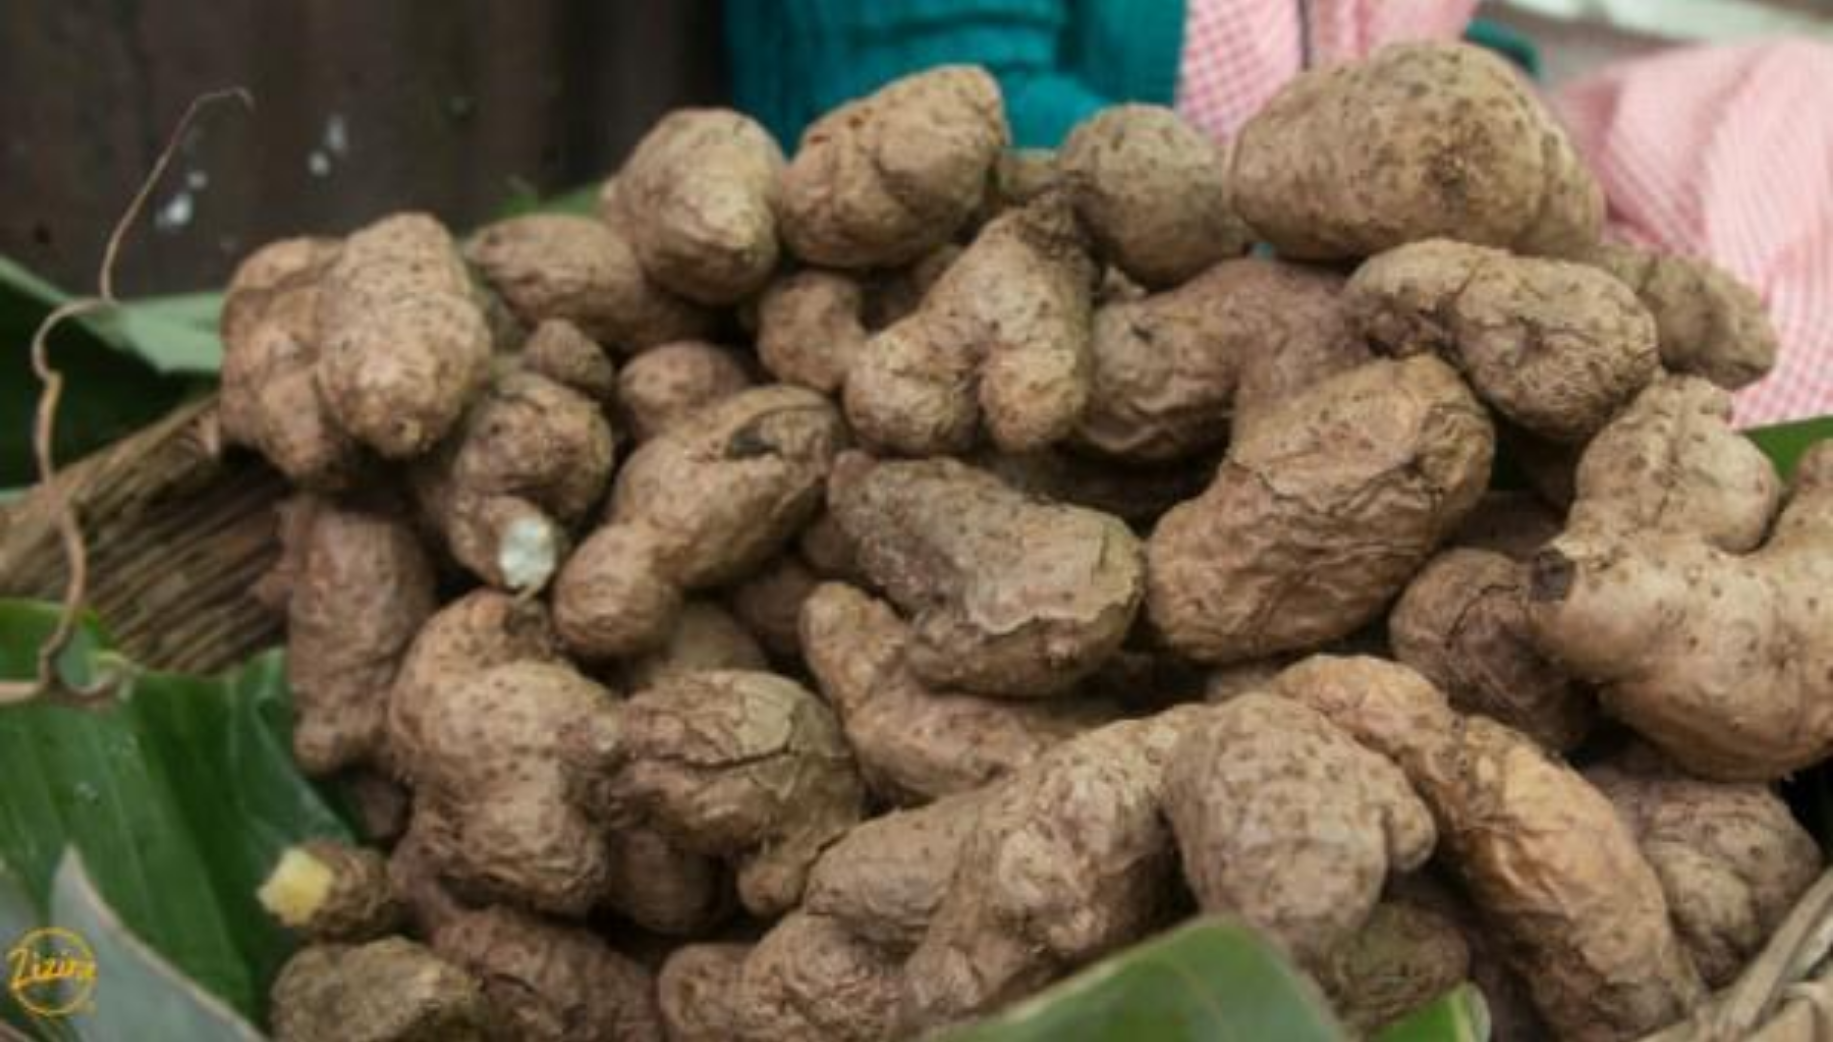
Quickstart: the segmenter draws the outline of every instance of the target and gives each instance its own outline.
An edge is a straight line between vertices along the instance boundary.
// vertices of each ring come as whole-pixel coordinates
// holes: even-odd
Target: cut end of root
[[[297,929],[309,924],[323,907],[335,884],[335,873],[328,864],[301,848],[292,848],[285,852],[273,871],[256,893],[264,908],[285,926]]]
[[[499,550],[497,563],[505,583],[510,589],[519,592],[531,592],[544,587],[557,568],[559,552],[559,537],[553,524],[545,518],[525,517],[514,521],[504,533]]]

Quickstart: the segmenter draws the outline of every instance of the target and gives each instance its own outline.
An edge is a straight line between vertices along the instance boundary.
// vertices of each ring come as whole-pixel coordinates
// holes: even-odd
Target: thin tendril
[[[54,451],[55,424],[64,384],[63,375],[49,363],[49,337],[62,322],[118,305],[113,280],[117,259],[129,232],[138,220],[196,118],[210,105],[233,98],[252,111],[254,99],[244,88],[234,87],[203,93],[192,100],[107,240],[98,275],[98,296],[67,301],[47,315],[35,331],[31,343],[31,363],[42,385],[34,420],[33,447],[41,494],[50,497],[68,573],[57,626],[38,650],[35,677],[29,681],[0,681],[0,705],[22,703],[41,696],[63,697],[82,705],[112,692],[116,672],[105,670],[87,686],[66,685],[59,677],[55,663],[75,632],[76,622],[86,600],[88,580],[88,553],[79,519],[70,499],[72,489],[58,483]]]

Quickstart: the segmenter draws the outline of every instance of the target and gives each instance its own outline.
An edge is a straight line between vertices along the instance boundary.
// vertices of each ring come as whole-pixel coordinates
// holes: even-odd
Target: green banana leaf
[[[222,352],[215,328],[220,294],[194,294],[123,302],[119,307],[78,317],[59,326],[49,342],[51,364],[66,377],[57,426],[56,457],[65,463],[110,443],[160,418],[198,386],[197,377],[216,373]],[[38,326],[49,313],[70,300],[70,296],[4,256],[0,256],[0,422],[0,488],[28,485],[36,479],[30,436],[41,384],[31,366],[29,345]]]
[[[1486,1042],[1491,1033],[1491,1024],[1487,1006],[1479,989],[1466,982],[1432,1003],[1377,1032],[1374,1042]]]
[[[945,1042],[1222,1042],[1226,1040],[1280,1040],[1284,1042],[1341,1042],[1347,1037],[1314,987],[1262,937],[1236,922],[1202,919],[1106,959],[993,1018],[944,1035]]]
[[[596,212],[599,186],[596,182],[544,196],[531,185],[518,179],[511,182],[509,195],[496,209],[492,219],[499,220],[539,213],[591,215]]]
[[[349,831],[321,794],[296,772],[289,751],[290,706],[279,653],[269,653],[220,678],[206,679],[143,671],[110,652],[103,632],[86,620],[59,663],[70,683],[86,684],[106,670],[122,677],[111,701],[92,710],[39,702],[0,709],[0,762],[7,764],[8,784],[0,788],[0,863],[40,922],[69,927],[79,921],[120,936],[89,939],[95,946],[142,965],[144,989],[120,988],[124,1024],[149,1014],[160,980],[190,980],[204,995],[167,997],[214,1016],[221,1006],[241,1018],[258,1021],[271,980],[292,944],[259,907],[254,891],[284,848],[315,836],[349,838]],[[29,677],[38,648],[55,625],[56,609],[42,603],[0,600],[0,678]],[[104,961],[96,1002],[103,1003],[115,971]],[[17,899],[0,902],[0,924],[19,915]]]
[[[1785,477],[1792,475],[1801,456],[1815,443],[1833,438],[1833,415],[1749,430],[1747,434],[1771,459]]]

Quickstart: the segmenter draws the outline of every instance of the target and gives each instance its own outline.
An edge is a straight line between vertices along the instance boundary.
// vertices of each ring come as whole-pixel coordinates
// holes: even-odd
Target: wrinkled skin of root
[[[669,1042],[732,1042],[740,1037],[737,1022],[736,991],[743,964],[752,946],[738,943],[700,943],[684,945],[671,952],[657,976],[657,999]]]
[[[686,850],[650,829],[626,827],[609,838],[608,874],[604,906],[648,931],[667,936],[702,937],[726,918],[735,903],[728,874],[720,861]]]
[[[1388,632],[1395,659],[1417,670],[1442,689],[1459,712],[1484,714],[1524,733],[1552,752],[1568,752],[1585,739],[1595,721],[1595,701],[1562,668],[1547,659],[1534,644],[1527,617],[1528,566],[1495,552],[1455,547],[1436,556],[1407,588],[1389,615]]]
[[[1690,535],[1730,553],[1755,550],[1767,533],[1781,498],[1781,481],[1765,454],[1731,426],[1731,395],[1696,377],[1668,377],[1652,385],[1586,447],[1574,470],[1574,500],[1568,516],[1568,531],[1597,538]]]
[[[906,263],[949,241],[980,206],[996,161],[1009,139],[999,87],[987,71],[971,66],[944,66],[897,80],[871,95],[836,108],[809,126],[781,179],[779,231],[792,252],[809,263],[844,268],[889,267]]]
[[[810,875],[803,905],[807,911],[833,919],[864,940],[890,951],[907,954],[920,943],[948,889],[966,841],[978,823],[981,807],[993,789],[983,788],[941,798],[921,807],[896,811],[861,822],[821,855]]]
[[[309,522],[289,527],[302,544],[287,603],[288,675],[296,712],[292,749],[302,771],[321,776],[364,763],[386,765],[385,725],[388,689],[412,639],[436,607],[433,568],[411,526],[392,513],[314,501],[297,503],[295,509],[311,515]]]
[[[1710,436],[1691,437],[1683,450],[1647,456],[1635,440],[1605,443],[1614,427],[1587,452],[1581,479],[1602,454],[1621,448],[1648,473],[1642,485],[1675,492],[1675,502],[1618,508],[1608,491],[1579,497],[1568,532],[1534,557],[1528,607],[1537,643],[1547,654],[1599,687],[1600,703],[1692,774],[1723,780],[1771,780],[1820,761],[1833,746],[1833,597],[1833,446],[1822,442],[1801,459],[1792,496],[1759,548],[1741,552],[1751,535],[1762,533],[1762,514],[1751,511],[1766,499],[1768,463],[1728,428],[1720,430],[1727,452],[1713,452]],[[1626,526],[1620,519],[1637,512],[1657,514],[1656,525]]]
[[[1603,193],[1556,122],[1505,60],[1473,45],[1407,42],[1385,47],[1366,59],[1313,70],[1290,80],[1242,129],[1234,142],[1229,180],[1236,212],[1284,257],[1322,259],[1361,258],[1404,243],[1443,236],[1535,254],[1573,256],[1596,244],[1603,220]]]
[[[1270,936],[1304,966],[1319,965],[1361,929],[1378,900],[1388,873],[1414,870],[1430,855],[1436,838],[1431,816],[1396,765],[1359,745],[1317,711],[1286,698],[1251,691],[1214,708],[1180,738],[1165,769],[1165,813],[1177,841],[1184,873],[1204,912],[1236,916]]]
[[[759,290],[775,269],[779,251],[774,211],[784,156],[769,132],[749,117],[727,109],[678,109],[665,116],[638,142],[607,194],[606,219],[625,231],[648,277],[686,298],[710,305],[731,304]]]
[[[568,530],[583,520],[601,497],[610,478],[614,453],[614,436],[599,404],[577,391],[532,372],[512,371],[500,375],[482,399],[468,412],[455,437],[414,468],[413,485],[421,510],[443,534],[447,548],[461,565],[491,585],[515,591],[538,590],[547,583],[565,552]]]
[[[524,339],[517,358],[523,368],[569,388],[602,405],[610,402],[616,390],[616,369],[602,348],[575,325],[561,318],[542,322]]]
[[[1441,914],[1408,902],[1384,901],[1377,905],[1356,934],[1327,955],[1313,971],[1341,1020],[1356,1037],[1373,1037],[1381,1028],[1446,993],[1466,979],[1471,963],[1471,952],[1457,925]]]
[[[622,663],[618,671],[623,686],[629,690],[642,690],[685,674],[711,670],[765,670],[768,664],[762,648],[738,619],[717,604],[709,601],[691,601],[684,606],[662,647]]]
[[[1140,285],[1157,288],[1180,285],[1216,261],[1246,253],[1253,235],[1229,207],[1224,154],[1215,142],[1182,120],[1170,107],[1130,104],[1104,108],[1072,130],[1056,159],[1082,221],[1088,226],[1103,255]]]
[[[1373,659],[1314,656],[1287,670],[1274,684],[1276,692],[1315,708],[1362,743],[1398,763],[1435,816],[1442,846],[1474,903],[1499,935],[1507,958],[1531,987],[1537,1007],[1561,1039],[1632,1039],[1682,1018],[1705,998],[1705,989],[1673,926],[1659,879],[1609,800],[1576,771],[1550,758],[1524,735],[1482,716],[1458,716],[1432,684],[1405,666]]]
[[[271,242],[246,258],[232,277],[225,294],[221,323],[223,349],[219,413],[226,440],[255,449],[297,486],[327,491],[347,487],[364,464],[360,447],[337,423],[320,398],[316,376],[319,348],[318,304],[323,277],[340,248],[337,240],[296,238]]]
[[[650,973],[587,929],[557,923],[517,909],[501,906],[456,912],[433,932],[431,946],[438,955],[478,977],[505,1036],[525,1042],[661,1042],[663,1034]]]
[[[1138,462],[1177,461],[1224,443],[1232,414],[1239,432],[1254,414],[1327,378],[1366,362],[1372,356],[1351,329],[1341,302],[1340,276],[1262,258],[1221,262],[1176,288],[1146,298],[1105,304],[1096,311],[1093,330],[1094,386],[1075,440],[1105,455]]]
[[[477,980],[413,942],[400,938],[389,938],[361,946],[317,945],[300,950],[286,965],[273,987],[270,1013],[275,1042],[483,1042],[492,1037],[492,1014]]]
[[[1629,286],[1656,320],[1662,366],[1669,372],[1700,376],[1731,391],[1757,382],[1773,368],[1780,345],[1761,297],[1735,277],[1707,260],[1655,252],[1623,243],[1603,243],[1587,260]]]
[[[1160,811],[1164,770],[1175,742],[1209,710],[1187,705],[1151,718],[1115,723],[1067,741],[991,791],[961,852],[961,861],[925,935],[905,966],[906,994],[900,1025],[906,1029],[927,1029],[989,1011],[1147,933],[1166,919],[1175,889],[1175,851]]]
[[[773,282],[758,301],[756,350],[762,366],[779,380],[832,395],[841,389],[849,370],[865,349],[868,333],[862,317],[866,303],[865,287],[854,277],[840,273],[809,269],[785,276]]]
[[[1778,796],[1763,784],[1706,782],[1682,774],[1642,747],[1586,770],[1586,777],[1611,800],[1638,840],[1661,881],[1677,930],[1708,986],[1727,986],[1766,942],[1822,869],[1818,846]]]
[[[521,660],[552,662],[558,658],[558,643],[544,605],[538,601],[522,600],[496,590],[478,589],[450,603],[429,618],[414,637],[401,664],[388,698],[387,718],[388,740],[395,764],[408,781],[415,781],[415,768],[428,757],[425,736],[449,685],[494,667]]]
[[[286,850],[257,894],[264,908],[289,929],[314,942],[358,942],[375,940],[397,929],[402,911],[390,887],[386,860],[378,851],[329,840],[314,840]]]
[[[1166,513],[1147,542],[1147,616],[1171,648],[1198,661],[1222,664],[1312,647],[1348,635],[1374,618],[1478,500],[1488,481],[1495,434],[1483,409],[1449,367],[1428,355],[1398,361],[1377,361],[1335,376],[1265,410],[1234,442],[1214,482],[1203,495]]]
[[[1345,291],[1354,326],[1385,352],[1403,356],[1433,350],[1456,364],[1485,401],[1527,432],[1558,443],[1583,444],[1659,372],[1655,319],[1625,285],[1587,264],[1525,257],[1452,240],[1432,240],[1404,245],[1370,259],[1357,270]]]
[[[617,378],[616,405],[621,422],[636,443],[645,442],[686,420],[702,408],[751,387],[751,378],[733,352],[703,341],[683,341],[654,347],[625,364]]]
[[[615,702],[609,692],[560,664],[523,660],[449,676],[433,687],[423,707],[419,755],[410,768],[417,781],[417,817],[431,813],[451,826],[433,832],[443,873],[461,892],[566,915],[583,915],[603,896],[608,868],[603,830],[590,808],[592,787],[607,770],[617,727]]]
[[[989,223],[925,296],[918,310],[874,334],[848,371],[843,394],[848,421],[864,441],[910,457],[960,451],[976,443],[982,428],[999,449],[1016,452],[1041,448],[1071,435],[1089,400],[1091,369],[1089,342],[1095,267],[1088,255],[1084,236],[1065,198],[1053,194]]]
[[[913,633],[888,605],[848,585],[829,583],[818,587],[803,607],[801,641],[805,662],[837,714],[867,784],[882,798],[899,803],[921,802],[977,788],[1026,765],[1058,742],[1116,717],[1118,707],[1088,699],[1017,702],[934,688],[915,676],[907,661]]]
[[[627,355],[661,343],[705,336],[714,325],[712,314],[669,292],[648,278],[626,236],[610,226],[588,216],[533,214],[497,222],[477,231],[465,246],[465,255],[520,321],[532,327],[552,318],[570,321],[594,341]]]
[[[772,655],[784,660],[798,660],[802,652],[799,625],[804,603],[822,581],[797,553],[786,551],[754,574],[731,589],[727,599],[727,606],[745,628]]]
[[[320,349],[316,372],[319,395],[340,428],[386,457],[404,460],[425,453],[454,428],[488,381],[493,339],[466,265],[448,231],[431,216],[410,213],[387,217],[350,235],[328,267],[319,286],[316,317]]]
[[[790,680],[762,672],[714,671],[682,675],[638,694],[622,706],[618,739],[619,765],[606,790],[617,820],[643,822],[691,851],[737,859],[739,896],[745,908],[758,916],[780,914],[800,901],[807,873],[821,851],[861,818],[864,790],[834,715],[818,698]]]
[[[1064,693],[1118,650],[1132,624],[1144,590],[1139,542],[1119,519],[1092,511],[1032,500],[985,473],[947,459],[876,463],[860,454],[843,456],[829,488],[829,510],[855,545],[861,568],[895,605],[911,616],[912,632],[906,655],[911,670],[930,684],[1001,696],[1044,696]]]
[[[750,1042],[801,1042],[812,1038],[837,1042],[879,1042],[893,1037],[903,979],[898,959],[861,940],[833,920],[796,910],[778,923],[745,956],[734,983],[735,1037]]]
[[[555,619],[562,638],[575,653],[588,658],[627,657],[662,645],[687,592],[735,582],[768,561],[819,508],[827,473],[846,436],[838,411],[814,392],[781,384],[746,390],[696,413],[691,419],[637,448],[616,478],[605,522],[568,560],[555,582]]]

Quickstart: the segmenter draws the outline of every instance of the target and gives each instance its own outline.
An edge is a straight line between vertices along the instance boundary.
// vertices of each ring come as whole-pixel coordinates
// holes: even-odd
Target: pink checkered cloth
[[[1561,90],[1554,100],[1606,189],[1614,231],[1626,238],[1680,253],[1709,257],[1757,289],[1769,306],[1783,349],[1770,377],[1735,396],[1738,423],[1756,426],[1833,413],[1833,47],[1799,40],[1760,44],[1685,48],[1611,66]],[[1219,138],[1231,136],[1303,63],[1304,29],[1295,0],[1189,0],[1177,106],[1189,121]],[[1309,29],[1312,65],[1356,57],[1397,39],[1456,38],[1476,5],[1470,0],[1311,0]]]

